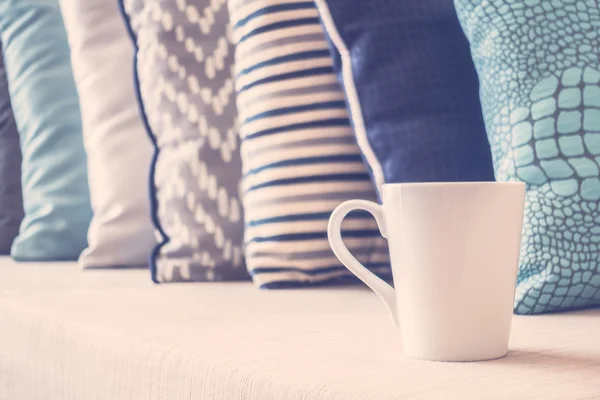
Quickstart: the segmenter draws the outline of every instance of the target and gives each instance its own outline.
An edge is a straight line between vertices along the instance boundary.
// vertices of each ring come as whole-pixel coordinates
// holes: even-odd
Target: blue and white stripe
[[[229,5],[236,44],[236,78],[237,100],[241,123],[244,203],[246,223],[246,255],[248,267],[256,283],[263,288],[280,287],[322,282],[349,275],[329,249],[326,232],[329,215],[339,203],[352,198],[375,199],[375,188],[368,175],[350,127],[344,95],[334,75],[331,58],[314,2],[293,0],[230,0]],[[345,243],[361,262],[382,275],[389,274],[389,258],[386,245],[372,217],[364,213],[356,213],[348,218],[344,225]]]

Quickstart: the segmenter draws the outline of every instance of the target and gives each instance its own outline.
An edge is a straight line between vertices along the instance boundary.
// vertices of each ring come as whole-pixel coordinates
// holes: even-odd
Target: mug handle
[[[374,216],[382,236],[387,239],[387,227],[383,207],[376,203],[364,200],[349,200],[339,205],[332,213],[329,220],[328,229],[328,236],[330,245],[334,253],[343,265],[373,290],[383,302],[388,310],[396,326],[399,326],[397,310],[396,295],[394,288],[390,285],[381,279],[363,265],[352,255],[343,242],[341,232],[341,226],[344,219],[351,211],[358,210],[364,210],[370,213]]]

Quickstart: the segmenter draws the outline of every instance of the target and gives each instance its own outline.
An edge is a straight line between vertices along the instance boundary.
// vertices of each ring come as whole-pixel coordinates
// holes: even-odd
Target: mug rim
[[[478,186],[476,185],[485,186],[524,186],[527,184],[524,182],[510,181],[497,182],[499,181],[468,181],[460,182],[417,182],[395,183],[386,183],[381,186],[384,187],[391,187],[420,186]]]

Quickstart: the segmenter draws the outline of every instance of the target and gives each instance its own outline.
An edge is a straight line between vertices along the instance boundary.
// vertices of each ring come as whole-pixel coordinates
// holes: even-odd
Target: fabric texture
[[[243,261],[242,247],[243,237],[243,218],[239,192],[241,170],[232,73],[233,49],[227,35],[229,18],[224,0],[213,1],[203,0],[161,1],[123,0],[121,6],[137,47],[136,70],[140,103],[155,149],[150,178],[153,220],[160,237],[160,243],[154,250],[151,261],[152,277],[157,282],[249,279]]]
[[[19,235],[13,243],[11,254],[16,260],[59,260],[76,259],[86,246],[86,235],[91,217],[91,209],[87,182],[86,159],[83,147],[81,120],[77,94],[70,64],[70,55],[66,34],[57,0],[2,0],[0,4],[0,35],[3,45],[5,63],[13,112],[20,135],[20,142],[23,155],[22,168],[22,182],[25,216],[21,225]]]
[[[18,233],[23,216],[23,210],[21,180],[21,153],[18,133],[11,105],[6,74],[3,61],[2,50],[0,45],[0,254],[9,254],[12,243]]]
[[[392,400],[503,400],[512,399],[545,400],[553,399],[584,400],[597,399],[600,392],[600,340],[600,310],[529,317],[516,316],[513,321],[509,356],[503,359],[481,363],[439,363],[414,360],[403,356],[400,336],[378,298],[369,290],[358,288],[320,290],[260,292],[248,283],[193,283],[186,285],[151,285],[144,270],[101,270],[81,273],[74,263],[56,263],[51,269],[42,264],[15,264],[6,259],[0,260],[0,399],[31,400],[85,400],[108,399],[131,400]]]
[[[156,242],[150,215],[148,183],[152,146],[141,119],[134,89],[133,75],[130,65],[123,61],[133,59],[133,45],[125,28],[117,1],[89,0],[61,0],[62,12],[71,49],[71,59],[81,107],[85,150],[87,154],[88,175],[93,216],[88,233],[88,248],[80,255],[80,265],[84,267],[147,266],[147,260]]]
[[[350,127],[343,93],[333,73],[332,62],[314,3],[291,0],[230,0],[229,5],[236,44],[236,88],[241,127],[244,195],[243,199],[246,223],[246,260],[255,283],[262,288],[278,288],[346,281],[351,275],[337,260],[330,249],[326,235],[328,219],[334,208],[344,200],[356,198],[375,200],[376,195]],[[383,277],[389,277],[389,257],[386,245],[372,217],[365,213],[352,213],[345,222],[343,232],[346,244],[352,253],[366,266]]]
[[[524,229],[515,307],[517,313],[530,314],[600,305],[600,171],[600,47],[600,0],[527,1],[523,4],[505,0],[455,0],[456,6],[465,31],[471,42],[472,52],[482,83],[481,94],[489,137],[493,150],[497,179],[502,180],[521,180],[528,184]]]
[[[378,188],[385,183],[467,181],[494,181],[494,172],[479,101],[477,75],[469,51],[469,46],[458,22],[452,2],[444,0],[404,1],[374,0],[317,0],[320,16],[327,33],[335,60],[335,71],[344,88],[356,137]]]

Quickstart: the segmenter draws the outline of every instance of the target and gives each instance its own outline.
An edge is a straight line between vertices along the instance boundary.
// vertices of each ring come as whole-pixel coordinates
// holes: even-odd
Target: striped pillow
[[[333,73],[332,62],[313,2],[286,0],[230,0],[229,5],[236,44],[236,78],[237,100],[241,123],[244,203],[246,223],[246,252],[247,264],[256,284],[263,288],[277,288],[344,280],[350,275],[329,249],[326,232],[330,212],[342,201],[353,198],[375,199],[375,189],[370,180],[350,127],[343,93]],[[389,273],[387,248],[372,218],[368,214],[355,213],[345,221],[345,242],[358,259],[375,272],[385,275]]]

